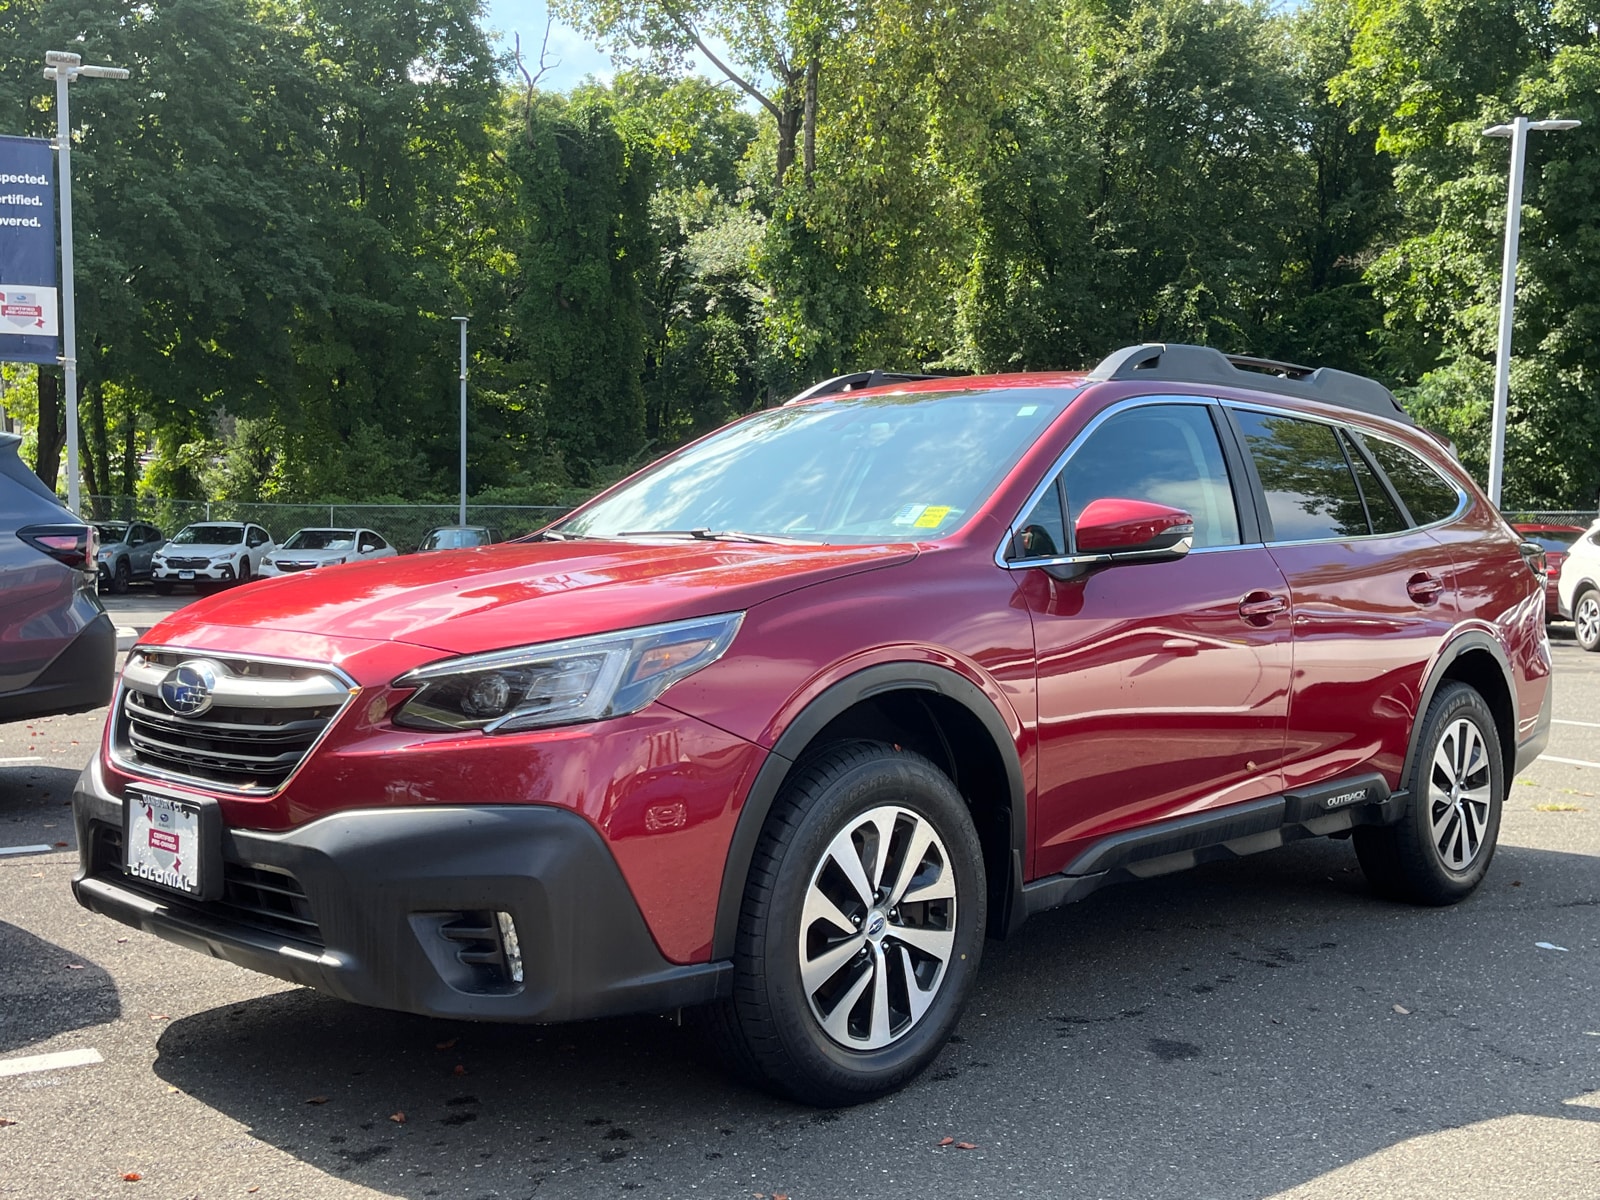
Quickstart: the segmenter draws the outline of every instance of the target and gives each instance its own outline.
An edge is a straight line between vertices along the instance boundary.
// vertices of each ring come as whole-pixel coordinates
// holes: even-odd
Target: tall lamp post
[[[1525,116],[1516,116],[1510,124],[1496,125],[1484,131],[1485,136],[1510,138],[1511,158],[1501,290],[1496,375],[1493,405],[1491,450],[1489,474],[1489,497],[1498,509],[1501,499],[1503,478],[1516,274],[1524,173],[1528,131],[1560,131],[1578,127],[1582,122],[1572,119],[1531,121]]]
[[[466,525],[467,489],[467,329],[469,319],[466,315],[452,318],[460,325],[460,354],[459,377],[460,398],[459,461],[460,488],[458,525]]]
[[[78,448],[78,403],[75,348],[75,315],[70,153],[69,84],[78,77],[127,79],[130,71],[120,68],[82,64],[80,54],[54,51],[45,55],[44,78],[56,83],[57,137],[61,239],[61,323],[68,464],[68,507],[75,514],[80,513],[80,491]]]

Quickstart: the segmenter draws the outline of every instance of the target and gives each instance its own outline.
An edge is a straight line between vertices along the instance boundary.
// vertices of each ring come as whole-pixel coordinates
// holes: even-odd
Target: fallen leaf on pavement
[[[467,1075],[467,1071],[464,1065],[458,1064],[453,1069],[453,1074],[457,1076],[463,1076]]]
[[[123,1174],[122,1179],[126,1182],[136,1182],[142,1180],[142,1175],[138,1172],[128,1172]]]
[[[955,1139],[952,1137],[946,1136],[939,1141],[938,1145],[941,1147],[945,1147],[954,1144]]]
[[[57,848],[63,848],[68,846],[70,844],[66,841],[56,841],[53,845]]]
[[[152,1013],[148,1015],[150,1020],[170,1020],[170,1016],[168,1014],[160,1013]]]
[[[978,1148],[976,1144],[969,1142],[958,1142],[956,1145],[956,1149],[961,1150],[973,1150]]]
[[[389,1120],[400,1125],[406,1123],[406,1114],[402,1111],[398,1111],[390,1115]]]
[[[313,1105],[322,1105],[327,1103],[329,1098],[324,1095],[320,1095],[305,1099],[305,1103]]]
[[[1399,1004],[1395,1004],[1392,1006],[1394,1012],[1401,1015],[1410,1015],[1411,1011]]]
[[[16,1125],[18,1122],[12,1119],[0,1118],[0,1128]]]
[[[452,1038],[435,1045],[437,1051],[444,1051],[453,1048],[458,1042],[459,1038]]]

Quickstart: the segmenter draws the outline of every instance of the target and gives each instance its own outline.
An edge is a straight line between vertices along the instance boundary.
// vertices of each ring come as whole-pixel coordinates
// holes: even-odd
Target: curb
[[[123,652],[132,648],[136,643],[139,637],[149,630],[150,626],[115,626],[117,652]]]

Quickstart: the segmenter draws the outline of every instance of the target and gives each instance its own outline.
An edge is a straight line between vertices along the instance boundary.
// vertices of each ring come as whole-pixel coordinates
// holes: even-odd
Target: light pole
[[[466,525],[467,491],[467,329],[469,317],[457,316],[452,319],[460,324],[460,359],[459,376],[460,398],[460,430],[459,434],[460,488],[458,525]]]
[[[1582,122],[1572,119],[1531,121],[1525,116],[1516,116],[1510,124],[1496,125],[1484,131],[1485,136],[1510,138],[1511,158],[1501,290],[1496,373],[1492,418],[1492,436],[1489,475],[1489,498],[1498,509],[1501,501],[1503,477],[1516,272],[1527,136],[1530,130],[1557,131],[1578,127]]]
[[[77,77],[128,79],[127,69],[81,64],[81,55],[68,52],[47,52],[43,77],[56,83],[58,173],[59,177],[62,275],[61,308],[62,356],[68,463],[68,507],[75,514],[79,514],[80,496],[78,453],[78,404],[76,371],[69,113],[68,86]]]

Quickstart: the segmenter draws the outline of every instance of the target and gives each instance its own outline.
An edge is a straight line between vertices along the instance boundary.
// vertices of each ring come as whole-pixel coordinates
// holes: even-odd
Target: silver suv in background
[[[140,522],[111,521],[97,523],[99,547],[97,557],[100,586],[120,595],[126,593],[132,581],[151,578],[153,556],[166,540],[161,530],[152,525]]]
[[[116,653],[115,629],[99,601],[96,589],[96,530],[72,515],[19,459],[17,435],[0,432],[0,722],[88,710],[107,704],[111,691]]]

